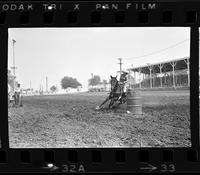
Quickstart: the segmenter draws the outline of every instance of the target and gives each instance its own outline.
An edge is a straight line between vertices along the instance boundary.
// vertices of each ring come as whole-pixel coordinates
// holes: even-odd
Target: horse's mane
[[[120,81],[116,80],[116,83],[114,87],[112,88],[114,89],[111,89],[110,95],[119,94],[121,93],[121,88],[119,84],[119,82]],[[119,90],[119,93],[116,92]]]
[[[117,80],[115,85],[113,89],[113,92],[116,92],[118,87],[119,87],[119,81]]]

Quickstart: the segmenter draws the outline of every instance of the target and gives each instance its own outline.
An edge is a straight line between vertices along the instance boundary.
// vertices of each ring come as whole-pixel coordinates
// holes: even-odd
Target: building
[[[143,66],[135,67],[128,69],[131,75],[134,77],[135,81],[134,87],[137,88],[159,88],[170,87],[174,88],[183,87],[189,87],[190,85],[190,59],[189,57],[185,57],[183,58],[175,59],[163,62],[160,62],[152,64],[147,64]]]

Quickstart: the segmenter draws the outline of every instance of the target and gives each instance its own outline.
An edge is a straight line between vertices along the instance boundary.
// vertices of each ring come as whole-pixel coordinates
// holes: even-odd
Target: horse
[[[108,101],[110,100],[109,106],[109,110],[110,109],[114,107],[114,103],[118,101],[119,103],[116,105],[119,106],[121,104],[126,102],[126,94],[127,93],[123,92],[124,87],[124,83],[123,81],[121,85],[120,85],[117,79],[117,75],[116,77],[109,76],[111,77],[111,90],[109,96],[104,100],[100,106],[97,106],[97,110],[101,109],[104,104]]]
[[[10,90],[12,89],[10,85],[8,83],[8,107],[15,107],[19,106],[21,107],[23,106],[22,101],[22,97],[23,97],[21,92],[18,90],[17,89],[14,91]],[[17,88],[18,88],[21,86],[18,84]]]
[[[22,89],[20,89],[20,85],[18,82],[15,92],[15,105],[19,105],[21,108],[23,106],[22,101],[22,96],[23,98],[22,93]]]
[[[8,83],[8,107],[9,107],[13,106],[11,107],[15,106],[15,100],[16,102],[15,98],[15,94],[12,90],[12,88]]]

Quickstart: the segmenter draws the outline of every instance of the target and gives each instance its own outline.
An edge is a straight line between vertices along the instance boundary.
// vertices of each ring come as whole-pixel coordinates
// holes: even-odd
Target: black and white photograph
[[[190,27],[96,27],[72,28],[8,28],[8,63],[7,67],[8,93],[9,147],[14,148],[104,148],[124,147],[128,148],[159,147],[191,147],[190,114]]]

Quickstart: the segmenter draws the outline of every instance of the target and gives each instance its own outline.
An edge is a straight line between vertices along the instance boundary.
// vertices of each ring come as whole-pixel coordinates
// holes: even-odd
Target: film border
[[[19,8],[21,3],[27,7],[27,2],[20,1],[15,3],[9,2],[4,3],[0,2],[0,13],[5,14],[5,20],[0,26],[0,57],[2,66],[0,70],[2,82],[7,82],[7,49],[8,27],[116,27],[149,26],[162,27],[166,26],[187,27],[191,27],[191,44],[190,48],[191,64],[191,86],[190,92],[191,96],[190,100],[191,106],[191,130],[192,148],[142,148],[138,149],[132,148],[127,149],[123,148],[113,149],[83,149],[10,149],[8,141],[8,128],[7,105],[7,97],[5,92],[7,92],[7,84],[1,84],[1,110],[1,114],[0,130],[2,141],[2,147],[0,150],[0,155],[5,158],[4,163],[0,163],[0,171],[5,172],[15,172],[19,171],[34,172],[47,172],[51,171],[78,172],[84,171],[89,172],[179,172],[200,172],[198,155],[199,151],[199,116],[199,101],[198,96],[199,92],[198,78],[199,46],[200,6],[200,2],[192,1],[172,1],[168,2],[164,1],[143,3],[143,7],[141,2],[137,1],[131,2],[140,5],[140,9],[126,9],[127,5],[131,1],[105,1],[98,1],[94,2],[86,1],[79,1],[79,7],[83,6],[79,9],[73,9],[78,7],[72,2],[62,2],[63,5],[62,10],[54,10],[50,8],[45,10],[43,5],[38,1],[31,1],[35,10],[30,10]],[[91,23],[91,13],[94,11],[101,12],[101,19],[99,23]],[[66,20],[68,12],[77,13],[77,21],[70,23]],[[169,10],[172,14],[172,20],[163,24],[163,13]],[[121,23],[115,23],[115,14],[121,11],[125,16]],[[163,159],[165,153],[172,154],[173,158],[165,162]],[[94,163],[92,156],[95,151],[98,158],[100,154],[99,162]],[[148,3],[156,4],[157,9],[143,9],[148,7]],[[2,4],[8,4],[8,10],[2,10]],[[18,8],[18,10],[11,10],[11,4],[16,4],[17,7],[13,6],[12,8]],[[53,168],[46,165],[50,163],[54,163]],[[47,23],[44,23],[45,15],[47,15]],[[96,4],[101,4],[96,9]],[[118,3],[118,9],[115,8]],[[112,4],[116,4],[114,8]],[[24,157],[22,161],[20,157]],[[144,17],[146,20],[142,21]],[[141,20],[138,19],[142,16]],[[56,4],[60,4],[58,1]],[[27,15],[29,16],[27,21]],[[30,162],[28,161],[30,157]],[[186,160],[188,159],[190,163]]]

